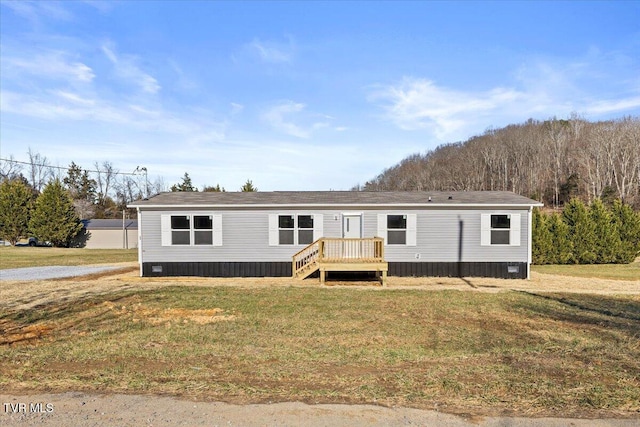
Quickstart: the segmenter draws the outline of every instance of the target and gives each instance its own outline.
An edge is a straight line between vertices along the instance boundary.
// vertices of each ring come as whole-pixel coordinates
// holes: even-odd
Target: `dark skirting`
[[[176,276],[229,277],[292,277],[292,267],[291,262],[148,262],[143,264],[143,277]],[[514,262],[389,262],[389,276],[444,277],[486,277],[524,279],[527,277],[527,264]]]

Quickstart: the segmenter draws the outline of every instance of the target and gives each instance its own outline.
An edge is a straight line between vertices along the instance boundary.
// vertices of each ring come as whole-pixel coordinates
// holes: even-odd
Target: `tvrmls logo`
[[[4,413],[50,413],[54,412],[54,405],[51,403],[29,402],[31,403],[4,403]]]

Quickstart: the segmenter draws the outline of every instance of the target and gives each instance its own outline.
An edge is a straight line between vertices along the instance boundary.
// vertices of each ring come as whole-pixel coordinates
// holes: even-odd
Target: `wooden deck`
[[[324,285],[327,272],[343,271],[356,272],[363,272],[374,271],[384,287],[385,286],[388,269],[388,264],[384,259],[384,243],[383,238],[320,238],[293,256],[292,265],[293,277],[304,279],[316,271],[320,271],[320,282]]]

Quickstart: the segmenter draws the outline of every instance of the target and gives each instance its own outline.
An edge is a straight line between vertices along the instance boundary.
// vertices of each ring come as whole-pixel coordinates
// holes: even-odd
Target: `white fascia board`
[[[431,207],[468,208],[475,208],[528,209],[532,207],[540,207],[545,206],[541,203],[529,204],[483,204],[475,203],[471,204],[457,203],[422,203],[420,204],[359,204],[355,205],[351,204],[235,204],[213,205],[200,204],[188,205],[128,205],[128,207],[132,207],[144,209],[201,209],[258,208],[283,209],[304,208],[352,208],[356,207],[363,208],[427,208]]]

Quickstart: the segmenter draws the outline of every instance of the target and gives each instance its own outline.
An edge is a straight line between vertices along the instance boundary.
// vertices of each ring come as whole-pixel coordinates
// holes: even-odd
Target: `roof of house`
[[[86,219],[81,221],[87,230],[123,230],[123,223],[122,219]],[[125,225],[124,223],[126,229],[137,229],[138,225],[138,221],[135,219],[125,219]]]
[[[143,208],[180,207],[258,207],[281,206],[425,206],[454,206],[458,205],[473,206],[543,206],[540,202],[510,192],[494,191],[446,192],[424,191],[381,191],[377,192],[357,191],[284,191],[282,192],[171,192],[161,193],[150,198],[134,202],[129,206]]]

